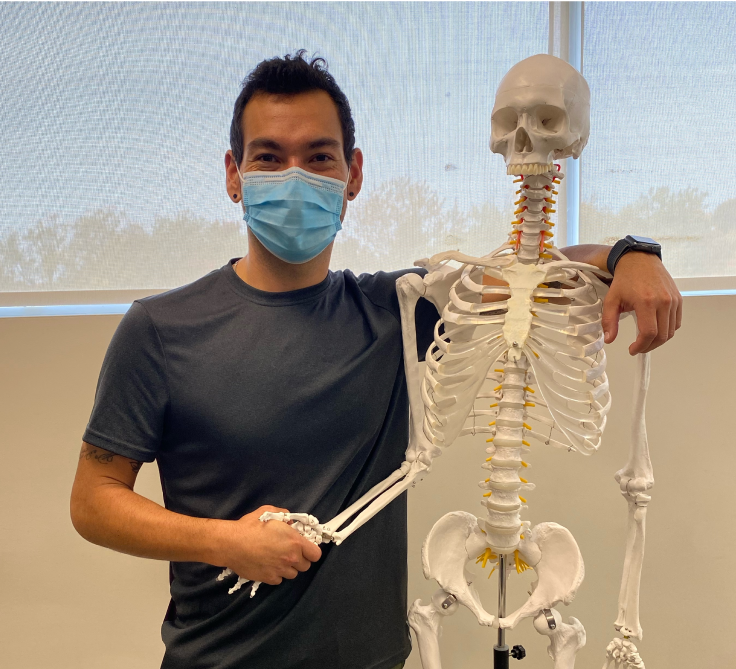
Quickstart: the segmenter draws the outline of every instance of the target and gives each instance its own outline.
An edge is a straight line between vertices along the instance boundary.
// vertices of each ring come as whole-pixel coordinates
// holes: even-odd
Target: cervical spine
[[[523,438],[525,429],[529,429],[526,408],[534,405],[530,384],[534,379],[523,351],[513,356],[507,355],[504,369],[495,371],[502,373],[502,383],[495,389],[498,393],[498,411],[494,436],[486,441],[493,443],[486,451],[491,455],[481,467],[490,471],[490,476],[479,485],[488,491],[484,495],[484,503],[488,511],[486,526],[487,541],[493,550],[500,553],[511,553],[517,548],[523,534],[523,523],[519,515],[526,500],[520,493],[534,488],[520,472],[529,466],[522,457],[529,451],[529,444]],[[553,223],[549,220],[556,203],[555,197],[558,193],[554,188],[564,177],[558,164],[544,173],[522,176],[513,183],[521,183],[515,214],[519,218],[512,223],[513,229],[509,236],[514,252],[522,264],[535,264],[554,257],[550,254]]]
[[[550,214],[556,211],[553,207],[556,203],[555,197],[558,193],[554,188],[564,176],[559,170],[559,165],[555,165],[555,169],[541,174],[522,176],[513,183],[522,183],[516,194],[521,197],[514,203],[518,208],[513,212],[519,218],[512,222],[513,229],[508,237],[520,262],[526,264],[537,264],[539,260],[553,258],[547,251],[552,248],[551,238],[554,234],[551,229],[555,224],[549,221]]]

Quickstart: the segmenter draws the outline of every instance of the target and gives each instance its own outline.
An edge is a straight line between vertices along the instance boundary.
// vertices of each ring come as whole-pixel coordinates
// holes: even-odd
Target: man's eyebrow
[[[340,142],[339,142],[333,138],[328,137],[325,137],[314,140],[308,144],[308,149],[327,148],[331,148],[340,149]]]
[[[275,141],[271,139],[265,138],[256,138],[248,143],[247,148],[248,151],[255,149],[269,149],[278,151],[282,150],[282,146]]]

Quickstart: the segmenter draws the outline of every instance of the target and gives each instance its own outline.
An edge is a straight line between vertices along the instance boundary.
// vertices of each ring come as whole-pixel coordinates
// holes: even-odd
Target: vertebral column
[[[498,404],[499,412],[495,422],[495,435],[488,441],[493,443],[486,451],[491,455],[481,467],[490,471],[490,476],[479,485],[488,491],[484,496],[484,504],[487,509],[486,531],[488,544],[496,553],[512,553],[519,543],[522,526],[520,516],[522,505],[526,500],[518,494],[525,487],[531,487],[519,472],[528,465],[522,458],[529,446],[523,439],[526,415],[526,380],[529,363],[523,353],[518,360],[505,362],[501,384],[496,390],[501,392]]]
[[[564,176],[556,165],[555,170],[538,175],[522,176],[513,183],[522,183],[516,193],[520,197],[515,203],[517,209],[513,212],[518,218],[512,222],[513,228],[509,236],[520,262],[527,264],[536,263],[541,259],[549,259],[553,257],[546,251],[552,247],[551,239],[553,235],[551,228],[555,225],[549,221],[550,215],[556,211],[553,207],[556,203],[555,196],[559,193],[554,188]]]

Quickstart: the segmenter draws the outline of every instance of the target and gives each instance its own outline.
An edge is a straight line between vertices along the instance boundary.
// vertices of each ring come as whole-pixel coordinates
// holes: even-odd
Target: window
[[[195,280],[247,251],[241,207],[230,202],[224,187],[224,160],[233,105],[245,76],[260,60],[305,48],[323,57],[353,106],[358,144],[365,153],[365,189],[351,207],[335,250],[333,266],[361,271],[411,266],[415,259],[450,245],[478,252],[505,235],[507,212],[501,230],[491,225],[512,200],[502,160],[488,149],[491,101],[497,81],[514,62],[547,47],[547,6],[540,3],[416,3],[60,4],[0,5],[0,49],[6,83],[0,154],[3,197],[0,201],[0,290],[4,305],[120,303]]]
[[[585,2],[584,21],[583,73],[591,88],[591,137],[581,159],[580,243],[611,243],[629,233],[645,235],[661,242],[666,265],[683,290],[736,289],[736,196],[728,176],[736,154],[736,134],[732,130],[736,92],[736,6],[732,3],[697,3]]]
[[[736,33],[736,11],[730,3],[588,3],[517,3],[301,3],[124,4],[10,3],[0,4],[0,55],[5,83],[0,145],[0,315],[123,312],[134,298],[189,283],[248,250],[242,210],[228,199],[224,186],[224,153],[228,149],[230,116],[243,79],[260,60],[305,48],[322,57],[350,100],[356,124],[356,143],[365,153],[365,189],[350,207],[336,243],[332,266],[360,272],[411,266],[414,260],[451,247],[479,255],[503,243],[510,223],[514,189],[501,158],[488,149],[494,91],[505,72],[520,59],[550,50],[561,37],[549,17],[566,5],[572,27],[564,57],[581,56],[592,93],[592,137],[578,165],[569,165],[567,186],[579,186],[580,198],[567,198],[580,242],[609,242],[631,232],[660,239],[669,269],[692,289],[736,288],[736,201],[724,176],[736,139],[729,131],[729,96],[736,87],[736,53],[729,36]]]

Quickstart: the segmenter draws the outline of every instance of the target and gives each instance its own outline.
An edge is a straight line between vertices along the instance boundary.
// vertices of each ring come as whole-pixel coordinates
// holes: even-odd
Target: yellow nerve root
[[[486,548],[484,552],[477,557],[476,564],[481,564],[482,568],[485,568],[488,562],[498,560],[498,556],[489,548]],[[527,570],[532,569],[519,554],[517,549],[514,553],[514,561],[517,574],[520,574]],[[494,566],[489,574],[489,578],[496,571],[496,566]]]
[[[532,568],[519,556],[519,551],[515,549],[514,554],[515,565],[517,573],[520,574],[527,570]]]
[[[483,553],[478,556],[476,560],[476,564],[482,563],[482,568],[486,568],[486,563],[490,560],[497,560],[498,556],[494,553],[492,551],[488,546]]]
[[[490,548],[486,548],[484,552],[476,558],[476,564],[482,563],[482,568],[485,568],[488,561],[497,560],[498,556],[492,552]],[[496,567],[493,567],[489,574],[489,578],[494,572]]]

